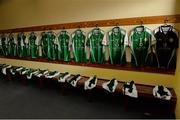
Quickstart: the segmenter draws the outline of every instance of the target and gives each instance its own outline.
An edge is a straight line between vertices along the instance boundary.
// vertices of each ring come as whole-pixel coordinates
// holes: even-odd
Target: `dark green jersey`
[[[86,62],[86,38],[85,33],[81,30],[79,29],[75,31],[72,35],[72,46],[74,58],[75,62]]]
[[[16,56],[16,48],[15,39],[13,34],[10,34],[8,38],[8,55],[11,56]]]
[[[42,32],[41,34],[41,38],[40,43],[42,50],[41,48],[42,53],[42,57],[46,58],[47,56],[47,52],[48,46],[47,42],[48,44],[47,39],[47,33],[46,32]]]
[[[0,55],[3,55],[3,51],[4,53],[2,46],[2,39],[0,35]]]
[[[5,34],[4,34],[2,35],[1,35],[0,48],[0,54],[5,56],[6,54],[7,56],[7,38]]]
[[[60,32],[58,38],[59,46],[58,55],[58,59],[60,59],[64,61],[70,61],[70,39],[69,35],[67,31],[64,30]]]
[[[51,31],[50,30],[47,34],[47,58],[50,60],[55,60],[56,58],[56,50],[57,46],[56,41],[57,40],[56,37],[55,33]]]
[[[105,52],[104,48],[103,41],[105,37],[104,33],[101,29],[97,28],[93,29],[88,35],[87,46],[91,47],[90,48],[90,59],[91,63],[96,63],[101,64],[105,62]]]
[[[128,40],[127,35],[125,30],[120,28],[121,27],[114,27],[108,34],[108,39],[109,37],[107,44],[108,44],[109,52],[110,63],[113,64],[122,64],[126,63],[126,60],[125,49],[128,44]]]
[[[29,47],[27,38],[24,33],[19,33],[17,37],[17,51],[18,57],[25,57],[29,56]]]
[[[38,46],[38,42],[37,35],[33,32],[31,33],[30,34],[29,39],[30,53],[31,58],[37,58],[39,55]]]
[[[131,49],[132,54],[131,57],[131,63],[135,65],[136,66],[138,66],[145,65],[147,60],[148,55],[150,52],[150,48],[152,44],[154,39],[153,40],[153,36],[151,30],[146,27],[142,26],[137,26],[139,27],[136,27],[131,31],[129,41],[129,45]]]

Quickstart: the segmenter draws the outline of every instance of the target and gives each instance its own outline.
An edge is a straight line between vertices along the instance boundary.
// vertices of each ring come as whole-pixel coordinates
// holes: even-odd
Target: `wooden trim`
[[[84,28],[95,27],[96,25],[100,27],[112,26],[121,25],[119,26],[130,25],[137,25],[142,23],[145,24],[160,24],[165,22],[166,21],[168,23],[180,23],[180,14],[176,14],[178,15],[174,15],[156,16],[139,17],[127,18],[116,19],[102,20],[91,21],[77,22],[70,23],[58,24],[47,25],[35,26],[21,28],[9,29],[4,30],[0,30],[0,33],[9,33],[24,32],[37,31],[54,30],[62,29],[63,28],[67,29],[80,28],[78,27]]]
[[[49,60],[45,58],[29,58],[31,57],[24,58],[12,57],[4,56],[0,56],[0,58],[10,59],[23,60],[31,61],[42,62],[48,63],[61,64],[70,65],[83,66],[87,67],[102,68],[107,69],[122,70],[138,72],[156,73],[160,74],[164,74],[175,75],[175,70],[169,70],[160,68],[152,67],[146,66],[148,67],[135,67],[130,64],[132,63],[128,63],[125,65],[114,65],[110,64],[107,62],[104,64],[93,64],[89,62],[85,63],[80,63],[72,61],[68,62],[65,62],[61,60],[62,61],[56,60]]]

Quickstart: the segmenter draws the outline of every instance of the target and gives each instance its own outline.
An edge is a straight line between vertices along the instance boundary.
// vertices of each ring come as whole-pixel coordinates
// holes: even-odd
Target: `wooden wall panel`
[[[137,25],[142,23],[145,24],[160,24],[165,22],[170,23],[180,23],[180,14],[177,15],[174,15],[158,16],[139,17],[129,18],[116,19],[102,20],[91,21],[77,22],[70,23],[58,24],[49,25],[35,26],[21,28],[9,29],[4,30],[0,30],[0,33],[4,33],[19,32],[24,32],[37,31],[52,30],[56,30],[64,28],[67,29],[79,28],[84,28],[95,27],[96,25],[100,27],[113,26],[118,25],[122,26],[127,25]]]

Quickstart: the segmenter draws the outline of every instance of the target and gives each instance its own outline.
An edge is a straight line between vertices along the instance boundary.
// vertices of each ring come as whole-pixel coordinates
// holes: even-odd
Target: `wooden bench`
[[[166,111],[173,115],[175,112],[176,105],[177,101],[177,97],[175,92],[173,88],[168,88],[172,95],[171,99],[169,100],[165,100],[157,98],[153,96],[153,89],[155,86],[139,84],[135,84],[138,92],[138,98],[136,99],[137,98],[133,98],[137,100],[140,98],[144,100],[145,99],[149,101],[147,102],[150,102],[155,105],[161,104],[162,103],[166,106],[167,106],[168,109]],[[127,111],[128,107],[129,100],[130,100],[134,99],[132,98],[127,96],[123,95],[123,90],[122,91],[123,87],[123,86],[125,82],[118,81],[118,84],[115,90],[115,93],[120,94],[122,94],[123,96],[125,110],[126,109]],[[89,79],[89,77],[83,76],[82,77],[77,83],[77,88],[80,87],[82,88],[80,89],[84,89],[84,85],[85,81]],[[103,83],[107,82],[109,80],[103,79],[98,79],[97,84],[95,89],[98,90],[102,90],[106,91],[102,88]],[[85,93],[86,91],[86,96],[90,98],[91,98],[92,94],[93,96],[92,90],[86,90]],[[54,80],[58,80],[58,76],[57,78],[52,79]],[[73,75],[69,77],[70,78],[74,77],[73,76]],[[64,83],[63,86],[64,88]]]
[[[170,114],[174,114],[175,112],[176,105],[177,101],[177,97],[175,92],[173,88],[168,88],[170,91],[172,95],[171,99],[169,101],[167,100],[160,99],[153,96],[153,89],[155,86],[139,84],[135,84],[138,92],[138,99],[134,98],[134,100],[137,100],[141,98],[148,100],[148,102],[152,102],[156,103],[153,105],[161,103],[165,103],[164,105],[168,106],[168,111]],[[119,81],[118,80],[118,84],[115,90],[115,93],[120,94],[122,95],[124,101],[123,103],[126,110],[128,108],[129,100],[131,100],[133,99],[127,96],[123,95],[123,91],[122,92],[123,86],[125,82]],[[81,89],[83,89],[86,94],[87,97],[91,98],[91,97],[94,93],[90,90],[85,91],[84,89],[84,85],[85,81],[89,79],[89,77],[83,76],[82,76],[80,80],[77,83],[77,88],[81,87]],[[31,79],[36,79],[38,84],[41,89],[43,85],[43,81],[48,79],[49,80],[56,81],[57,83],[59,76],[56,77],[51,79],[47,78],[46,79],[43,75],[42,77],[34,77]],[[102,88],[102,84],[108,81],[107,79],[100,79],[98,78],[97,84],[95,88],[97,90],[102,90],[106,91]],[[66,89],[65,89],[69,84],[65,82],[66,83],[59,83],[60,88],[61,90],[61,92],[64,96],[64,92],[66,92]],[[7,72],[7,75],[9,79],[11,79],[13,78],[9,72]],[[15,75],[19,78],[22,77],[24,80],[25,78],[25,77],[20,75],[20,74]],[[75,75],[71,75],[68,79],[72,78]]]

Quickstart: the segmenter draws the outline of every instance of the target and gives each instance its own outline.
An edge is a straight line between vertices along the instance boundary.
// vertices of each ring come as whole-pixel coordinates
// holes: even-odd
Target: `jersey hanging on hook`
[[[68,33],[64,28],[59,34],[58,37],[58,42],[59,46],[58,50],[59,48],[58,53],[58,60],[60,60],[60,59],[64,61],[70,61],[70,37]]]
[[[163,25],[159,27],[154,31],[154,35],[155,37],[157,42],[156,43],[156,51],[159,63],[159,67],[170,69],[175,69],[176,67],[176,60],[177,54],[176,56],[178,46],[179,44],[179,37],[178,32],[173,26],[169,25]]]
[[[57,38],[56,34],[52,31],[48,31],[50,32],[47,32],[47,58],[50,60],[54,60],[58,57],[56,55],[57,43]]]
[[[72,38],[72,46],[73,54],[75,62],[86,62],[86,37],[84,32],[79,28],[80,29],[78,29],[74,32],[73,32],[71,36]]]
[[[150,49],[154,42],[154,38],[152,33],[151,30],[144,26],[138,26],[134,28],[131,32],[129,38],[129,45],[131,49],[131,63],[136,66],[138,67],[142,66],[147,65],[147,61],[149,53],[154,51],[150,51],[152,50]]]
[[[16,56],[16,45],[15,41],[14,34],[10,33],[8,37],[8,55],[11,56]]]
[[[45,58],[47,57],[48,44],[47,39],[47,33],[46,32],[42,32],[41,35],[40,44],[42,53],[42,57]]]
[[[117,27],[111,28],[113,29],[109,31],[108,34],[108,40],[107,44],[108,42],[109,53],[110,63],[113,64],[125,64],[126,62],[126,56],[125,51],[126,47],[128,44],[128,39],[127,34],[125,30],[120,28],[121,27],[115,26]]]
[[[106,37],[104,31],[103,31],[99,28],[97,27],[95,28],[91,31],[90,32],[88,35],[87,46],[90,47],[90,62],[92,63],[96,63],[101,64],[105,62],[105,47],[103,46],[107,45],[104,43],[108,43],[104,41],[106,41]]]
[[[7,54],[7,36],[4,34],[3,33],[0,37],[0,54],[6,56]]]
[[[22,32],[18,34],[17,37],[17,51],[18,57],[25,57],[29,56],[29,45],[27,37],[25,34],[25,33]]]
[[[31,31],[29,38],[30,54],[31,58],[37,58],[39,55],[38,42],[38,38],[36,33],[32,32]]]

